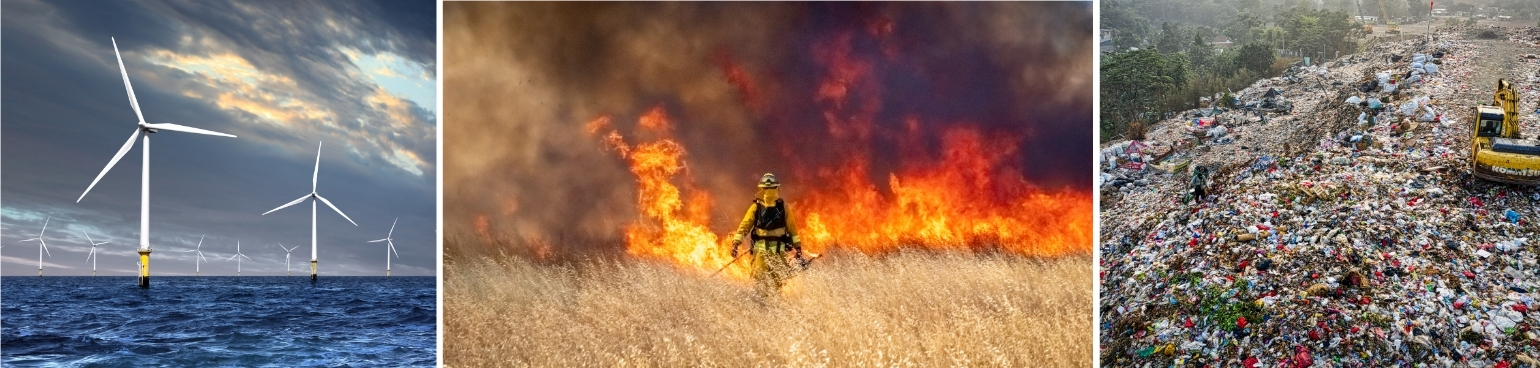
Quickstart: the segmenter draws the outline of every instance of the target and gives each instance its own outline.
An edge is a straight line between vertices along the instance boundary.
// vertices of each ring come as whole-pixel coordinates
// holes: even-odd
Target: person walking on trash
[[[756,283],[756,287],[763,296],[772,291],[778,291],[792,274],[792,269],[786,258],[787,252],[792,252],[799,265],[806,266],[806,261],[803,257],[800,241],[790,219],[790,212],[778,194],[780,184],[773,173],[765,173],[759,181],[757,195],[737,229],[733,237],[731,254],[735,259],[739,254],[739,246],[743,244],[743,237],[748,236],[752,240],[747,250],[751,256],[751,274]]]

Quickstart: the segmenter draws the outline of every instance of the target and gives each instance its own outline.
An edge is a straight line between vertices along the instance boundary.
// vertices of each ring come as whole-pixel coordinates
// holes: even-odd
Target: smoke
[[[712,229],[725,229],[735,222],[751,199],[754,181],[765,171],[779,174],[787,197],[818,189],[824,178],[852,160],[864,162],[869,181],[881,187],[908,162],[941,154],[942,134],[950,128],[965,127],[1011,142],[1017,171],[1043,189],[1089,191],[1092,146],[1092,45],[1090,3],[446,3],[444,18],[444,197],[446,233],[477,232],[527,238],[575,238],[617,243],[623,227],[635,218],[635,176],[584,124],[606,115],[621,133],[647,138],[648,129],[635,129],[639,116],[661,107],[675,125],[671,136],[687,149],[688,175],[716,199],[711,212]]]

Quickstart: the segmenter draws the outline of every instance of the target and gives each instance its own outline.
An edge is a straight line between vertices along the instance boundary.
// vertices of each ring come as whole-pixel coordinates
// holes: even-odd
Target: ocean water
[[[435,365],[436,286],[434,277],[321,277],[314,286],[306,277],[152,277],[150,289],[137,288],[134,277],[0,277],[0,366],[280,366],[356,366],[360,367],[429,366]]]

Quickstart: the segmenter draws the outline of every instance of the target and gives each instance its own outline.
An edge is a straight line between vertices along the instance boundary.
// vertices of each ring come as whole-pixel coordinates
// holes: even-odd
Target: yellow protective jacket
[[[774,245],[782,246],[791,245],[800,246],[800,241],[792,224],[790,213],[783,200],[777,198],[771,203],[767,203],[760,199],[755,199],[753,204],[749,207],[735,234],[735,239],[750,235],[756,251],[764,249],[767,245],[760,241],[779,243]],[[771,249],[784,252],[789,249]]]

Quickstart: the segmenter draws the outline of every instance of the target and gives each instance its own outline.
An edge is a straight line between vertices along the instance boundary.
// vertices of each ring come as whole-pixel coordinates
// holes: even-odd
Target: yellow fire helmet
[[[780,185],[776,177],[773,173],[767,173],[762,176],[757,187],[767,189],[778,188]]]

